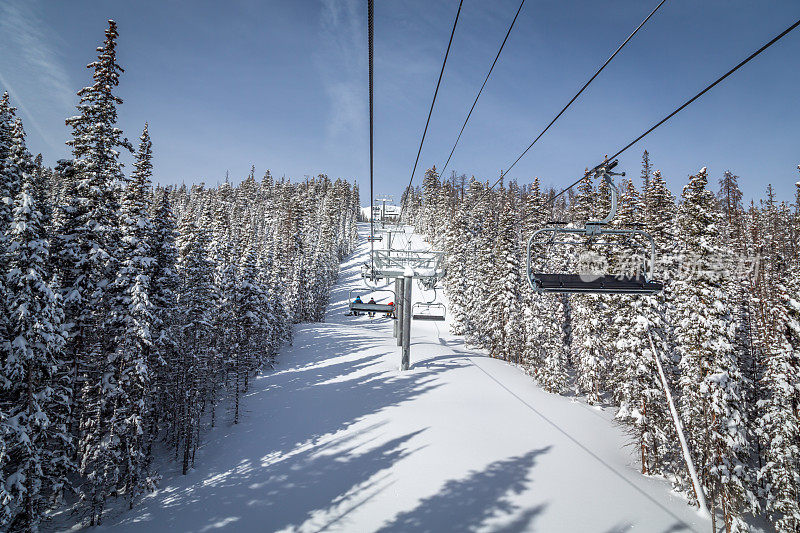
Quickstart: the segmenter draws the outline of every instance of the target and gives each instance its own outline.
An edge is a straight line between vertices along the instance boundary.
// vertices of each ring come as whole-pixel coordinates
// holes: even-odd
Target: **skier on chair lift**
[[[369,311],[368,313],[371,318],[375,316],[375,311]],[[376,304],[374,298],[371,298],[368,304]]]
[[[362,304],[363,302],[360,297],[361,296],[357,296],[353,302],[355,304]],[[358,311],[353,311],[353,313],[355,316],[359,316],[362,314]]]

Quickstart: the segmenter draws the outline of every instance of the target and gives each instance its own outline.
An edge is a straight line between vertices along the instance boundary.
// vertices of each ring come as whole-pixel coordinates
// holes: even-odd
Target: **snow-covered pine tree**
[[[495,288],[489,281],[496,278],[496,249],[495,244],[497,236],[492,194],[484,194],[485,188],[478,182],[474,182],[470,189],[471,220],[469,252],[473,262],[472,267],[469,271],[469,284],[467,295],[470,305],[468,312],[467,340],[474,345],[489,348],[498,332],[497,328],[492,329],[487,326],[493,323],[490,316],[492,296]]]
[[[521,298],[522,283],[520,265],[519,237],[517,230],[517,217],[509,200],[505,197],[498,221],[495,262],[491,280],[485,280],[494,287],[488,303],[488,322],[485,326],[491,336],[490,355],[515,363],[520,361],[523,344],[523,330],[519,326],[522,317]],[[499,194],[511,196],[502,189]]]
[[[178,359],[179,379],[174,383],[177,413],[175,418],[179,425],[175,451],[182,454],[182,471],[185,475],[192,463],[200,430],[201,406],[208,383],[214,376],[210,371],[214,348],[213,313],[217,297],[213,281],[214,264],[209,257],[209,240],[208,231],[200,228],[187,217],[181,222],[177,244],[179,255],[177,270],[182,279],[178,299],[182,319]]]
[[[303,322],[305,315],[303,307],[303,297],[305,290],[305,276],[303,270],[305,266],[305,251],[304,243],[305,229],[303,225],[302,199],[294,195],[283,198],[286,214],[283,219],[281,240],[282,244],[282,255],[279,259],[281,266],[286,268],[287,295],[286,300],[288,308],[294,323]]]
[[[441,195],[442,184],[435,166],[426,171],[422,184],[422,202],[420,206],[419,225],[420,231],[430,239],[435,240],[440,232],[439,223],[442,217],[441,208],[442,208]]]
[[[767,312],[775,298],[774,286],[765,291],[753,276],[743,276],[734,269],[729,267],[730,274],[725,276],[724,287],[730,298],[730,303],[734,319],[735,335],[734,348],[742,376],[741,393],[748,443],[751,447],[749,462],[757,469],[763,453],[755,422],[759,416],[758,401],[763,397],[761,376],[764,366],[764,349],[769,342],[766,338],[758,339],[753,336],[754,324],[759,318],[760,312]],[[742,193],[738,185],[738,176],[726,170],[719,181],[718,206],[721,216],[720,230],[726,253],[726,262],[733,266],[743,259],[752,256],[754,248],[745,226],[745,214],[742,202]],[[750,492],[757,493],[761,490],[757,480],[757,476],[754,472],[748,479]],[[771,332],[771,327],[755,327],[756,332]]]
[[[800,180],[795,183],[793,210],[790,216],[789,223],[789,237],[792,242],[797,243],[800,236]],[[800,171],[800,165],[798,165],[796,170]],[[799,250],[795,255],[800,254]]]
[[[675,280],[676,310],[679,321],[676,333],[676,348],[681,357],[680,402],[681,416],[687,430],[687,437],[700,470],[699,474],[712,506],[720,505],[727,531],[744,528],[740,515],[746,502],[746,461],[747,444],[741,394],[742,378],[734,348],[734,325],[729,296],[724,290],[720,273],[714,269],[722,251],[717,240],[720,217],[716,208],[714,195],[707,188],[707,171],[703,167],[684,188],[678,214],[679,239],[684,267],[692,267]]]
[[[356,249],[358,238],[358,228],[357,223],[360,216],[360,194],[358,186],[354,181],[352,188],[352,201],[349,207],[350,216],[349,217],[350,233],[348,237],[351,244],[351,250]]]
[[[647,344],[647,335],[636,334],[636,329],[647,325],[640,323],[639,318],[643,301],[637,296],[620,296],[613,299],[614,357],[611,364],[610,384],[615,400],[620,406],[617,418],[641,427],[644,415],[644,391],[646,387],[642,380],[651,370],[643,353]],[[626,180],[622,185],[617,223],[627,224],[636,223],[640,209],[637,191],[632,181]],[[641,251],[637,249],[628,249],[623,251],[631,255],[619,263],[614,268],[615,274],[640,275],[639,258]],[[640,448],[644,449],[644,443],[640,442]],[[629,268],[632,272],[623,272]],[[639,434],[640,441],[644,436]]]
[[[66,428],[61,414],[67,409],[62,359],[63,339],[61,328],[63,316],[57,296],[50,286],[47,273],[48,245],[34,193],[33,165],[25,146],[21,121],[16,120],[11,136],[11,142],[3,166],[8,174],[16,174],[21,187],[12,204],[13,213],[11,226],[6,233],[8,260],[4,301],[0,302],[8,314],[7,337],[10,341],[9,352],[2,357],[2,382],[0,386],[0,411],[2,415],[0,457],[3,485],[0,489],[0,527],[6,530],[37,531],[39,522],[51,496],[60,491],[59,467],[68,461],[60,444],[66,439]]]
[[[235,401],[234,424],[239,422],[240,396],[248,391],[250,374],[259,368],[266,358],[263,355],[269,342],[270,318],[268,314],[269,308],[264,305],[267,297],[258,277],[257,266],[258,257],[255,248],[251,246],[243,253],[239,266],[236,305],[236,330],[238,351],[234,369],[235,378]]]
[[[12,164],[11,155],[15,117],[14,113],[15,109],[11,106],[9,96],[7,92],[0,97],[0,272],[8,272],[8,262],[11,258],[8,252],[8,242],[13,222],[13,206],[20,184],[20,176],[19,169]],[[10,337],[7,331],[9,319],[7,315],[5,306],[0,306],[0,357],[5,358],[10,348]],[[0,276],[0,301],[5,300],[5,276]]]
[[[152,256],[154,260],[151,276],[150,302],[153,309],[153,320],[151,331],[152,346],[148,368],[152,373],[149,394],[151,399],[150,426],[148,432],[147,455],[150,456],[153,442],[162,431],[165,437],[175,435],[178,423],[174,416],[179,394],[174,385],[179,381],[177,373],[183,371],[179,365],[181,360],[178,356],[180,317],[178,306],[178,296],[180,289],[180,280],[176,268],[178,256],[176,246],[176,224],[167,190],[157,187],[154,197],[152,217],[153,229]]]
[[[114,489],[115,457],[109,446],[112,441],[108,436],[115,424],[109,423],[114,416],[114,393],[108,389],[119,385],[105,382],[105,376],[114,372],[114,353],[120,322],[120,309],[116,307],[115,280],[117,275],[119,238],[118,223],[118,188],[123,176],[118,149],[131,147],[117,126],[117,106],[123,101],[112,92],[119,83],[119,74],[123,71],[116,61],[116,42],[118,35],[115,21],[110,21],[103,44],[97,48],[99,58],[87,67],[93,69],[93,84],[80,90],[79,114],[65,121],[73,130],[72,139],[67,142],[73,149],[76,184],[70,216],[75,218],[69,229],[75,232],[62,237],[72,242],[62,261],[72,263],[63,265],[68,271],[66,278],[78,285],[66,286],[67,320],[70,325],[69,350],[75,362],[75,396],[80,398],[74,405],[80,426],[78,449],[81,471],[88,481],[84,486],[83,497],[89,500],[89,524],[100,522],[106,498]]]
[[[316,266],[312,269],[315,279],[310,288],[310,294],[311,320],[320,321],[324,320],[325,309],[327,305],[331,287],[336,280],[339,268],[339,263],[343,257],[344,247],[340,240],[339,227],[339,219],[344,218],[337,215],[342,212],[342,201],[340,184],[328,190],[319,203],[319,214],[312,261]]]
[[[768,489],[765,507],[778,531],[800,531],[800,473],[797,468],[800,463],[800,423],[797,410],[800,403],[800,302],[800,286],[798,282],[799,269],[796,265],[788,270],[783,281],[778,285],[776,302],[771,312],[774,328],[770,344],[770,352],[766,358],[762,381],[765,397],[757,401],[760,414],[758,421],[758,433],[763,443],[765,461],[761,470],[761,475]]]
[[[564,317],[564,299],[554,295],[536,294],[526,289],[523,293],[525,339],[524,356],[528,370],[545,390],[554,393],[563,393],[567,383],[567,347],[564,341],[562,326]],[[527,199],[524,234],[526,238],[546,224],[547,216],[538,178],[535,178]],[[561,262],[560,257],[547,257],[548,265],[557,268]],[[536,262],[545,258],[535,257]]]
[[[260,265],[259,280],[266,289],[265,300],[265,309],[268,309],[273,320],[271,324],[269,335],[269,352],[270,360],[282,343],[290,343],[292,339],[292,333],[290,315],[284,298],[285,294],[281,280],[280,269],[274,264],[274,256],[272,246],[260,256]]]
[[[454,218],[447,226],[444,238],[447,266],[447,273],[444,280],[444,287],[448,294],[449,306],[448,312],[452,318],[451,327],[451,332],[456,335],[465,335],[465,324],[467,320],[467,310],[470,306],[467,299],[468,271],[468,261],[467,248],[469,243],[468,228],[468,215],[463,207],[457,210]]]
[[[210,405],[212,428],[216,423],[216,406],[219,401],[219,389],[225,378],[227,368],[238,355],[238,339],[235,326],[237,290],[237,268],[235,263],[238,259],[238,253],[231,228],[231,205],[233,194],[230,184],[226,181],[211,196],[203,211],[199,228],[208,228],[207,234],[210,239],[208,247],[210,261],[214,266],[213,280],[215,300],[213,317],[214,325],[214,340],[206,359],[208,376],[204,383],[203,397]]]
[[[605,380],[609,362],[607,348],[603,343],[603,335],[608,326],[603,320],[607,305],[604,300],[594,295],[581,295],[570,299],[573,304],[572,312],[573,334],[572,348],[576,371],[578,389],[587,395],[587,401],[591,404],[598,403],[605,386]],[[578,193],[572,215],[575,223],[582,224],[593,217],[597,196],[594,191],[590,178],[586,177],[578,186]]]
[[[649,335],[661,349],[658,356],[662,356],[665,347],[664,336],[665,321],[663,304],[657,295],[628,297],[618,302],[615,320],[616,352],[613,365],[614,395],[620,407],[616,417],[631,425],[643,474],[664,474],[665,458],[673,452],[675,437],[665,397],[649,343]],[[640,220],[640,206],[636,189],[632,182],[628,180],[621,199],[620,222],[630,224]],[[651,207],[662,209],[654,203],[664,191],[659,188],[663,181],[659,174],[654,174],[649,182],[652,194],[647,196],[651,201]],[[638,268],[639,261],[649,258],[636,257],[633,268]],[[669,206],[665,204],[664,209],[669,210]]]
[[[41,206],[40,210],[42,215],[42,225],[49,233],[52,228],[52,216],[55,197],[57,190],[52,169],[44,167],[42,154],[40,153],[34,158],[32,174],[33,176],[33,195],[37,204]]]
[[[648,199],[648,193],[650,189],[650,183],[653,171],[653,166],[650,160],[650,153],[645,149],[642,156],[642,169],[641,173],[642,183],[642,201],[643,215],[647,217]]]
[[[639,297],[640,304],[638,324],[630,333],[636,338],[635,342],[641,349],[637,356],[649,369],[649,373],[638,376],[645,386],[642,408],[647,417],[641,421],[639,438],[643,444],[643,469],[652,474],[666,474],[674,478],[675,473],[682,473],[685,468],[677,448],[677,437],[656,371],[653,356],[649,349],[648,331],[658,351],[671,390],[675,390],[676,374],[675,362],[672,357],[671,327],[667,314],[668,302],[672,300],[670,278],[667,271],[671,269],[674,244],[676,206],[674,197],[669,190],[660,171],[655,169],[651,174],[644,200],[643,219],[646,231],[653,237],[656,247],[656,266],[654,276],[665,283],[665,289],[661,294]]]
[[[9,95],[6,91],[0,98],[0,231],[0,238],[10,231],[13,215],[13,203],[21,185],[18,170],[11,167],[11,151],[15,126],[15,108],[11,106]]]
[[[153,343],[152,332],[155,311],[151,300],[152,278],[155,262],[152,246],[156,236],[150,215],[152,160],[152,145],[146,123],[141,136],[132,174],[123,192],[120,213],[120,222],[122,243],[119,256],[119,268],[116,284],[122,316],[122,334],[117,349],[114,381],[119,385],[114,400],[114,433],[118,441],[115,462],[122,465],[116,484],[127,497],[132,508],[134,499],[143,491],[154,487],[148,472],[149,417],[151,413],[150,392],[152,373],[149,367]]]
[[[742,193],[738,185],[738,177],[729,171],[725,171],[722,178],[719,179],[720,189],[718,196],[719,206],[723,216],[724,223],[724,227],[727,231],[728,239],[735,242],[743,242],[744,238],[742,197]]]

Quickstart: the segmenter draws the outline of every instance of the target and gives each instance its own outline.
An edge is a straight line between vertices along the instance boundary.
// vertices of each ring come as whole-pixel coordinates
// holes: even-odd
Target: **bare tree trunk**
[[[640,430],[641,457],[642,469],[642,474],[645,475],[649,472],[647,470],[646,457],[646,445],[644,436],[645,432]],[[644,398],[642,400],[642,417],[646,420],[647,413],[646,406],[646,402]]]
[[[234,424],[238,424],[239,418],[240,396],[240,379],[241,373],[240,366],[241,356],[239,353],[236,358],[235,379],[235,403]]]
[[[187,428],[184,441],[185,444],[184,449],[182,468],[182,474],[186,475],[188,471],[192,437],[193,431],[188,427]],[[187,427],[188,423],[187,421]]]

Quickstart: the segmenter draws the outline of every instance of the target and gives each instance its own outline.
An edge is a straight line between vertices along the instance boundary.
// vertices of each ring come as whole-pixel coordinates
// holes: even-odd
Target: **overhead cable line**
[[[537,136],[506,170],[501,172],[501,176],[496,180],[488,190],[493,189],[527,153],[561,116],[593,81],[628,43],[658,10],[667,0],[661,0],[658,4],[636,28],[619,46],[613,53],[580,89]]]
[[[423,132],[415,162],[408,185],[405,190],[406,192],[403,197],[400,216],[398,222],[402,219],[403,214],[410,189],[419,160],[428,127],[438,92],[449,53],[458,21],[463,2],[463,0],[460,0],[458,8],[445,54],[432,101]]]
[[[522,0],[510,25],[491,66],[480,88],[461,128],[457,138],[444,166],[442,168],[441,175],[443,175],[451,159],[474,109],[483,91],[506,43],[517,19],[526,0]]]
[[[374,200],[373,183],[373,125],[374,121],[373,114],[373,58],[374,36],[374,0],[368,0],[368,59],[369,81],[369,131],[370,199],[370,246],[371,250],[370,257],[372,270],[374,273],[374,209],[373,204]]]
[[[669,120],[724,80],[743,66],[759,55],[788,34],[800,25],[800,19],[794,23],[728,71],[666,116],[604,161],[587,172],[579,179],[561,191],[549,200],[548,203],[552,203],[556,199],[590,175],[607,164],[607,161],[613,161],[620,155],[637,143],[646,136]]]

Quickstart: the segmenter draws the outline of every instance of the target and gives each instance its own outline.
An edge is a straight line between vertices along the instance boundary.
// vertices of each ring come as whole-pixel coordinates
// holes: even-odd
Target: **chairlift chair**
[[[431,287],[427,286],[424,279],[419,279],[418,283],[423,290],[433,290],[434,294],[432,300],[425,302],[415,302],[412,306],[412,319],[416,320],[437,321],[444,321],[446,318],[446,306],[440,302],[436,302],[436,289],[435,285]]]
[[[553,225],[537,230],[527,241],[527,280],[536,293],[578,293],[601,294],[655,294],[663,291],[663,283],[652,279],[655,267],[655,244],[651,234],[639,229],[624,229],[607,227],[616,215],[618,203],[618,190],[612,180],[611,175],[625,175],[610,172],[619,163],[615,160],[598,170],[609,187],[611,194],[611,210],[603,220],[585,222],[584,228],[573,228]],[[544,246],[548,247],[580,244],[575,241],[563,240],[565,235],[576,235],[588,237],[607,236],[642,237],[646,240],[649,260],[644,260],[646,268],[637,268],[633,275],[592,274],[580,273],[556,273],[546,272],[544,268],[534,269],[533,264],[533,254],[536,247]],[[599,247],[620,245],[607,238],[605,242],[592,242],[593,246]]]
[[[412,305],[412,317],[414,320],[437,321],[444,321],[446,318],[446,306],[441,303],[417,302]]]
[[[364,312],[365,313],[373,312],[393,315],[395,308],[394,303],[389,304],[369,303],[355,303],[354,301],[355,297],[376,292],[385,292],[393,295],[392,302],[395,302],[395,295],[394,291],[387,289],[351,289],[348,296],[349,308],[351,314]],[[354,292],[359,294],[354,295]]]

